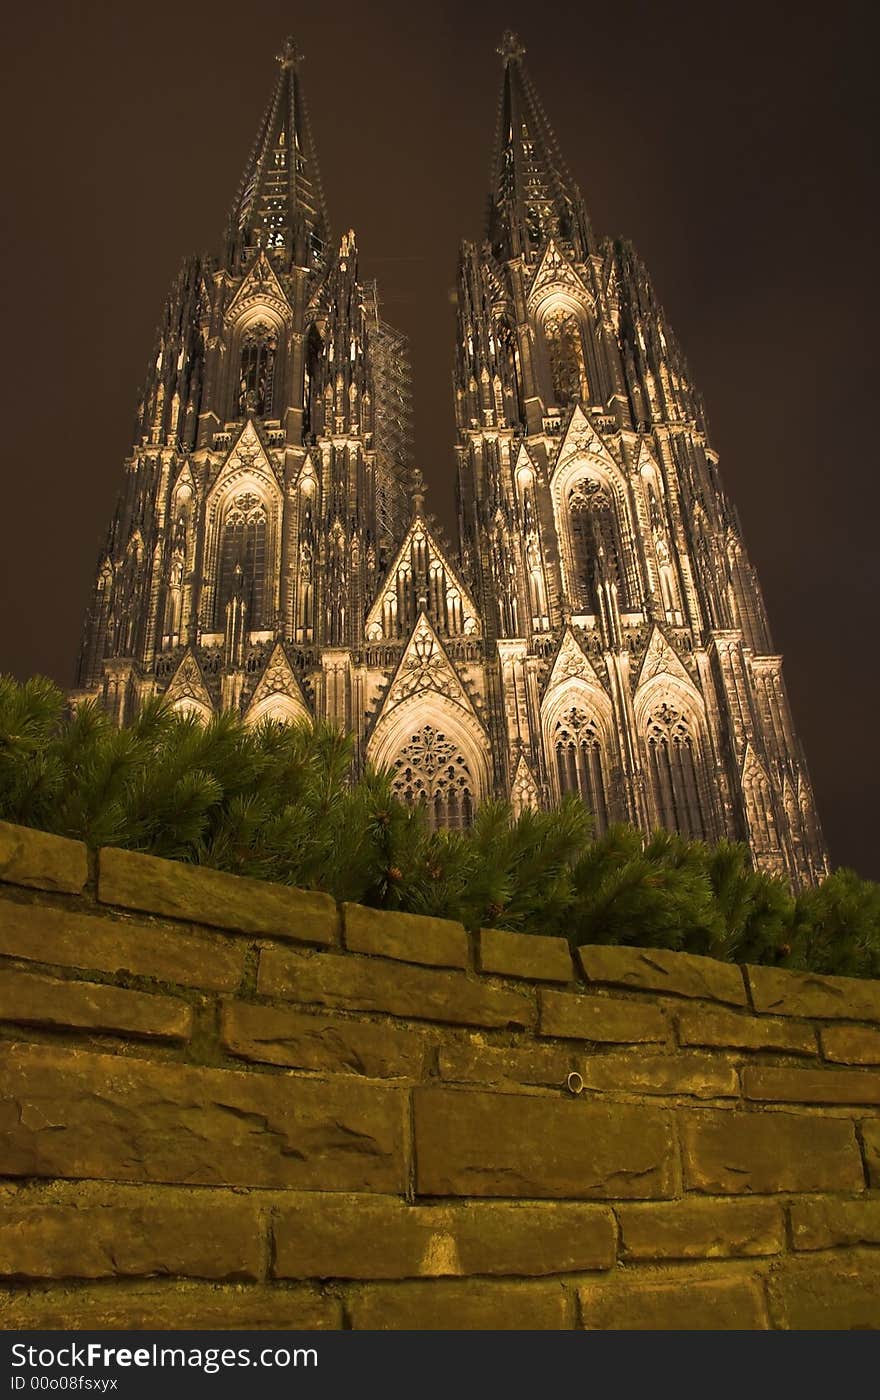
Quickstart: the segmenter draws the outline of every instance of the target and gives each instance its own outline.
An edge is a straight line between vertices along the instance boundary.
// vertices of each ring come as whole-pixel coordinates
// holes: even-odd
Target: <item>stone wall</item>
[[[880,984],[736,966],[669,952],[588,946],[572,957],[565,942],[486,930],[473,939],[457,923],[336,906],[332,899],[111,849],[91,858],[80,844],[0,823],[0,1015],[3,1019],[0,1125],[0,1326],[14,1327],[483,1328],[865,1328],[880,1324]]]

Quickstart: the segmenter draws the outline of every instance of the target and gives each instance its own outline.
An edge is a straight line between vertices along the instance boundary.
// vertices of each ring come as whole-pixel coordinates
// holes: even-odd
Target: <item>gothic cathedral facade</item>
[[[823,877],[827,861],[810,784],[755,576],[708,437],[702,405],[644,267],[628,243],[596,239],[512,34],[502,43],[503,79],[486,240],[460,250],[456,366],[458,549],[453,549],[425,508],[423,483],[408,461],[410,404],[406,340],[382,319],[376,286],[360,279],[354,234],[331,238],[296,50],[290,42],[231,213],[221,258],[188,260],[168,300],[85,625],[76,697],[98,697],[122,724],[154,693],[204,719],[230,707],[250,721],[324,718],[354,733],[359,761],[389,766],[402,799],[423,805],[434,825],[466,826],[482,800],[499,795],[521,810],[580,795],[600,831],[618,819],[701,838],[747,840],[756,864],[802,887]]]

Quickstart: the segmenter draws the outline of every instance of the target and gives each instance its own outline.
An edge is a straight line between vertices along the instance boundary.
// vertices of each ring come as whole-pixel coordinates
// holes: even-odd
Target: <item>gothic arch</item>
[[[597,833],[602,834],[611,820],[617,768],[614,756],[614,724],[611,704],[604,692],[581,679],[573,679],[554,688],[542,703],[541,719],[547,767],[553,796],[557,802],[568,795],[579,796],[593,814]]]
[[[224,631],[226,606],[239,588],[246,607],[246,631],[267,630],[272,626],[278,605],[278,597],[281,498],[276,483],[250,464],[233,471],[223,480],[208,501],[206,525],[205,594],[202,612],[203,627],[209,632]],[[240,583],[235,567],[241,568]]]
[[[230,322],[227,399],[229,419],[243,419],[254,414],[270,419],[280,417],[286,361],[286,330],[289,317],[272,301],[267,299],[245,305]]]
[[[488,740],[478,721],[453,702],[438,693],[423,691],[398,705],[381,719],[367,745],[367,757],[375,766],[392,769],[394,790],[406,803],[423,808],[431,826],[457,828],[469,825],[478,806],[492,789]]]
[[[249,725],[256,725],[265,719],[287,725],[307,722],[312,718],[305,706],[293,697],[282,692],[277,692],[266,696],[249,709],[245,716],[245,722]]]
[[[552,486],[552,496],[565,592],[575,609],[589,613],[596,612],[591,574],[600,545],[604,551],[605,561],[617,585],[619,606],[624,610],[638,601],[640,593],[632,517],[627,489],[620,473],[596,456],[577,454],[555,475]]]
[[[634,701],[636,726],[645,772],[648,815],[652,826],[680,832],[686,838],[714,840],[717,826],[709,765],[709,744],[704,705],[695,688],[677,677],[661,673],[639,688]]]

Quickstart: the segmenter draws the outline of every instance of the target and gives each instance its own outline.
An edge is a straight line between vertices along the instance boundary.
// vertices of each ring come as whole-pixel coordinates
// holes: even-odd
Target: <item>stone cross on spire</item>
[[[297,46],[294,40],[291,36],[287,36],[284,42],[282,49],[275,57],[283,69],[288,68],[296,68],[304,59],[305,55],[298,51]]]
[[[514,59],[522,57],[527,51],[516,33],[508,29],[503,35],[500,45],[496,51],[504,60],[505,64]]]

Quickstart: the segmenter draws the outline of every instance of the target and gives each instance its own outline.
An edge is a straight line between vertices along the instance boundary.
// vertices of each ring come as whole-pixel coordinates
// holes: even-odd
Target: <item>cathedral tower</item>
[[[759,866],[807,885],[828,869],[813,798],[754,572],[721,482],[700,401],[646,271],[629,244],[596,238],[512,35],[502,43],[503,80],[485,241],[460,251],[455,375],[460,549],[454,552],[425,508],[422,478],[408,469],[409,389],[405,341],[380,318],[376,287],[359,281],[354,233],[332,243],[295,49],[289,44],[231,213],[221,261],[188,261],[169,298],[85,629],[79,694],[99,695],[122,723],[155,691],[201,716],[232,707],[250,720],[320,715],[354,732],[358,756],[392,767],[396,790],[438,824],[460,827],[489,795],[510,797],[517,810],[580,794],[601,830],[614,819],[672,828],[694,837],[746,839]]]

